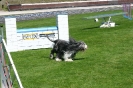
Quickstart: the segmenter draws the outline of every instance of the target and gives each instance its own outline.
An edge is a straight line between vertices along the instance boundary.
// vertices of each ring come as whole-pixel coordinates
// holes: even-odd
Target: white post
[[[17,39],[17,29],[16,22],[16,18],[10,17],[9,17],[5,18],[5,20],[6,32],[7,46],[10,52],[11,51],[17,51],[18,47],[17,48],[18,44],[16,43]]]
[[[57,15],[58,20],[57,18],[58,33],[59,39],[60,39],[64,40],[69,41],[69,32],[68,19],[68,15]]]

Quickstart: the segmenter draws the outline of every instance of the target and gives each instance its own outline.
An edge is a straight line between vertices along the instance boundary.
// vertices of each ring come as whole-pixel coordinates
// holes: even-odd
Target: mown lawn
[[[89,13],[87,14],[69,15],[69,28],[70,36],[76,39],[77,40],[81,40],[86,42],[88,46],[88,49],[84,52],[79,52],[75,58],[76,59],[72,62],[57,62],[54,60],[50,60],[49,58],[49,54],[51,49],[46,49],[30,50],[22,51],[11,53],[15,64],[22,82],[24,88],[133,88],[133,69],[132,71],[133,65],[133,53],[132,55],[133,49],[133,21],[131,20],[126,19],[121,16],[114,16],[113,15],[112,20],[116,22],[116,27],[114,28],[99,28],[100,25],[103,20],[99,18],[100,22],[96,23],[95,23],[93,19],[91,20],[84,20],[81,18],[88,16],[89,16],[106,13],[113,13],[117,11],[108,11],[110,12]],[[54,17],[52,18],[48,18],[26,21],[22,21],[17,23],[18,28],[39,27],[49,26],[53,26],[56,25],[56,18]],[[13,88],[17,88],[19,87],[15,87]]]

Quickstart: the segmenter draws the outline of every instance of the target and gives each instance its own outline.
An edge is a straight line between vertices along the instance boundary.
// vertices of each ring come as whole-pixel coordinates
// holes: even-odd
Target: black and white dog
[[[69,42],[64,40],[56,39],[58,40],[51,40],[47,35],[47,37],[50,41],[54,43],[53,49],[51,50],[50,57],[52,60],[54,57],[54,53],[56,53],[56,55],[55,60],[58,61],[64,60],[65,61],[73,61],[73,59],[79,51],[83,51],[87,49],[87,47],[86,43],[79,41],[78,42],[71,38],[70,37]]]

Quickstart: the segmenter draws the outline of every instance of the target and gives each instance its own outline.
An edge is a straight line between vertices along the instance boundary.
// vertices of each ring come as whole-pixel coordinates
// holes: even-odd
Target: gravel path
[[[4,11],[0,11],[0,16],[11,15],[24,14],[33,13],[46,12],[59,11],[67,10],[71,10],[84,9],[88,9],[99,8],[103,8],[116,7],[121,7],[121,5],[106,5],[104,6],[95,6],[85,7],[81,7],[67,8],[63,8],[49,9],[36,10],[32,10],[20,11],[10,11],[12,12]]]

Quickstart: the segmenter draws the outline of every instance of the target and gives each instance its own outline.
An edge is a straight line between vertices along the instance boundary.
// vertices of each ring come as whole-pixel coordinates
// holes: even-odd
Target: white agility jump
[[[54,44],[45,37],[41,37],[41,34],[53,33],[53,36],[52,34],[51,38],[56,39],[62,39],[68,41],[69,41],[69,36],[68,15],[57,15],[57,26],[51,27],[47,27],[33,28],[29,28],[17,29],[17,27],[16,18],[10,17],[5,18],[6,32],[7,48],[8,46],[9,52],[21,51],[22,50],[32,49],[47,48],[52,48],[53,45]]]

